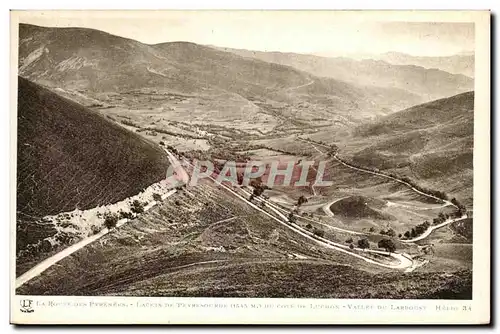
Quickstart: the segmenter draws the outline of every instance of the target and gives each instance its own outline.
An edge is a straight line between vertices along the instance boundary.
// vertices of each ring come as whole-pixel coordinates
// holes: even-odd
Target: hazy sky
[[[474,23],[460,23],[461,16],[439,15],[440,19],[453,22],[429,23],[428,16],[415,17],[419,22],[408,22],[407,17],[391,14],[382,18],[379,13],[341,12],[300,12],[296,11],[276,12],[193,11],[147,12],[130,12],[94,12],[90,15],[83,12],[43,13],[31,14],[20,21],[45,26],[72,27],[85,27],[97,29],[150,44],[173,41],[187,41],[203,44],[264,51],[275,51],[322,54],[327,55],[366,54],[376,54],[392,51],[431,56],[448,55],[474,50]]]

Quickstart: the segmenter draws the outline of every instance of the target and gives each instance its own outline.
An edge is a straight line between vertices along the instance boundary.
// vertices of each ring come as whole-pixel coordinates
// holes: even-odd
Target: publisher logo
[[[20,310],[25,313],[30,313],[34,312],[34,311],[31,306],[33,301],[29,299],[24,299],[20,301],[21,308],[20,309]]]

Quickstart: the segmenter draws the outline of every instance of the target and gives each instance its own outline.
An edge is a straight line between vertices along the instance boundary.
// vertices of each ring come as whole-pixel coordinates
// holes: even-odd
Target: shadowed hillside
[[[135,194],[151,184],[164,178],[168,167],[168,160],[160,149],[136,135],[104,118],[93,111],[59,96],[23,78],[19,78],[18,95],[18,136],[17,169],[17,207],[18,217],[23,220],[76,209],[85,209],[118,201]]]

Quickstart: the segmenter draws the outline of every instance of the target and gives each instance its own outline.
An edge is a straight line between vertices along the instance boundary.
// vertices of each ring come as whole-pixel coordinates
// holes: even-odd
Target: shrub
[[[96,225],[92,225],[91,230],[91,234],[93,235],[97,234],[101,231],[101,227],[100,227]]]
[[[360,239],[358,242],[358,247],[362,249],[366,249],[371,247],[370,246],[368,239],[364,238],[366,239]]]
[[[118,215],[109,212],[104,215],[104,226],[109,229],[115,228],[118,221]]]
[[[309,222],[306,226],[306,229],[310,230],[311,228],[312,230],[312,226]]]
[[[162,199],[161,195],[157,193],[153,193],[153,200],[157,202],[161,202],[162,200]]]
[[[352,237],[348,239],[344,242],[351,244],[353,243],[353,241]]]
[[[314,228],[313,232],[315,235],[320,237],[324,237],[324,231],[322,229]]]
[[[306,197],[302,195],[302,196],[299,197],[297,202],[297,206],[299,207],[303,204],[308,202],[307,198]]]
[[[131,207],[131,211],[137,214],[143,213],[144,211],[144,206],[140,201],[136,200],[134,200]]]

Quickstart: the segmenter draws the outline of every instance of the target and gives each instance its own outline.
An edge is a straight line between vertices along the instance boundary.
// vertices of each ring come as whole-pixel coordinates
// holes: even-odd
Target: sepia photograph
[[[489,187],[487,177],[489,165],[489,43],[489,11],[435,13],[348,11],[11,11],[11,47],[14,130],[14,211],[11,216],[13,294],[17,297],[13,308],[27,318],[49,304],[34,297],[72,298],[67,307],[78,313],[79,302],[92,307],[84,297],[147,297],[148,307],[160,300],[189,297],[218,300],[230,300],[307,301],[357,300],[406,302],[439,301],[438,311],[470,312],[477,293],[488,299],[489,284],[475,284],[476,275],[489,279]],[[98,307],[132,307],[115,302],[95,302]],[[391,311],[405,307],[388,304]]]

